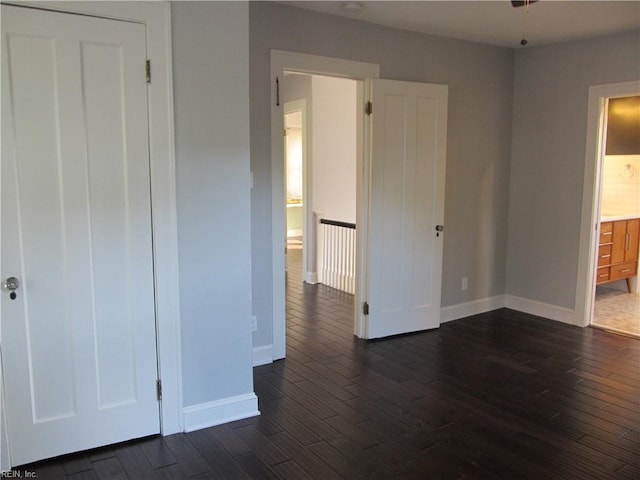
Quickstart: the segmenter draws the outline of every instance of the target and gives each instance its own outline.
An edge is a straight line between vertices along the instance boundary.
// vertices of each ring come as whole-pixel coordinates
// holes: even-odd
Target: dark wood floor
[[[187,434],[160,438],[156,437],[74,455],[25,467],[41,479],[130,478],[198,478],[373,479],[377,478],[444,479],[474,478],[491,479],[640,479],[640,341],[589,328],[581,329],[504,309],[444,324],[437,330],[372,342],[359,341],[352,336],[352,297],[322,286],[301,285],[298,267],[290,267],[287,285],[287,359],[254,369],[255,386],[262,416]]]

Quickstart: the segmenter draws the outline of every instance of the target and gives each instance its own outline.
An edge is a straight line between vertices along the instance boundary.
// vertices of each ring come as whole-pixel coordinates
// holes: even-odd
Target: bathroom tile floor
[[[631,294],[624,291],[601,287],[597,287],[593,321],[592,326],[640,338],[640,294]]]

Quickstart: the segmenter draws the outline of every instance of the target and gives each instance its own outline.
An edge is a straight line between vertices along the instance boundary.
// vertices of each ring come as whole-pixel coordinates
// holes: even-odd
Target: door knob
[[[5,289],[11,291],[17,290],[19,287],[19,282],[17,278],[15,277],[8,277],[4,282],[2,285],[3,289]]]
[[[436,234],[437,237],[439,237],[440,233],[444,230],[444,226],[442,225],[436,225],[435,229],[437,233]]]

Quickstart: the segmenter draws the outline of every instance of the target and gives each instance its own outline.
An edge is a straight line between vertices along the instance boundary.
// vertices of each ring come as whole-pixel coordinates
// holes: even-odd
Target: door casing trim
[[[302,153],[302,189],[303,193],[302,208],[302,227],[303,247],[302,266],[303,278],[306,283],[317,283],[317,273],[315,269],[309,270],[312,265],[309,266],[308,257],[313,257],[315,250],[315,236],[313,236],[313,229],[309,223],[313,221],[311,200],[312,196],[312,173],[310,169],[309,154],[309,140],[308,117],[307,103],[306,99],[301,99],[288,102],[285,102],[283,112],[285,116],[290,113],[300,112],[302,117],[302,125],[301,129],[302,135],[301,149]],[[287,224],[285,218],[285,228],[288,228]]]
[[[183,431],[181,356],[176,199],[173,91],[171,31],[171,11],[169,2],[77,2],[39,1],[15,2],[10,1],[5,4],[63,12],[96,16],[109,19],[141,23],[146,26],[147,56],[152,65],[152,81],[148,86],[148,100],[151,192],[154,253],[154,281],[156,304],[156,335],[158,362],[158,375],[163,387],[162,398],[160,405],[160,429],[163,436]],[[0,450],[7,452],[7,440],[4,434],[0,440]],[[7,469],[9,465],[0,465],[1,471]],[[0,458],[0,463],[7,461]]]
[[[574,307],[574,324],[583,327],[590,325],[593,314],[595,289],[596,237],[599,223],[601,168],[603,153],[602,135],[604,108],[606,98],[640,95],[640,81],[633,81],[612,84],[598,85],[589,87],[586,150],[584,176],[581,223],[578,256],[578,264],[576,284],[576,295]]]
[[[276,88],[271,88],[271,128],[272,230],[272,330],[273,360],[285,358],[286,352],[285,295],[285,258],[283,245],[285,226],[284,147],[283,130],[284,126],[283,103],[278,104],[279,94]],[[275,50],[271,50],[271,84],[276,87],[276,78],[284,78],[284,72],[289,71],[346,78],[361,81],[361,83],[370,78],[380,78],[380,65],[315,55]],[[363,126],[359,124],[357,141],[358,157],[357,192],[359,197],[362,193],[362,159],[366,152],[364,143]],[[361,278],[358,279],[354,304],[359,305],[363,290],[360,286]],[[355,332],[358,336],[364,322],[359,312],[356,316]],[[358,222],[361,222],[361,213],[364,209],[358,205]],[[364,99],[363,89],[359,88],[358,97]],[[361,122],[365,113],[357,117]],[[362,241],[362,235],[358,240],[359,245]],[[356,312],[361,311],[356,307]]]

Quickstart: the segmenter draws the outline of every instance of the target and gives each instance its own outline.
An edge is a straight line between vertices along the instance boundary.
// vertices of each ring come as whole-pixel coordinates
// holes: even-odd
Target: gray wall
[[[252,252],[253,308],[258,320],[258,330],[254,335],[254,346],[272,344],[271,186],[270,113],[270,49],[277,49],[381,64],[381,78],[449,85],[449,106],[443,288],[442,306],[452,305],[505,293],[506,284],[506,244],[508,211],[513,71],[513,52],[508,49],[402,31],[307,11],[271,2],[251,2],[249,7],[250,31],[251,168],[254,175],[254,187],[251,198],[252,216]],[[463,275],[469,278],[469,289],[463,292],[459,286]]]
[[[576,282],[586,147],[588,92],[590,86],[636,80],[640,77],[640,32],[630,33],[577,42],[519,50],[515,58],[513,132],[508,245],[508,294],[553,305],[573,309],[576,296]]]
[[[245,2],[177,2],[172,4],[175,125],[182,355],[183,401],[185,407],[252,392],[250,313],[250,247],[249,115],[248,6]]]

